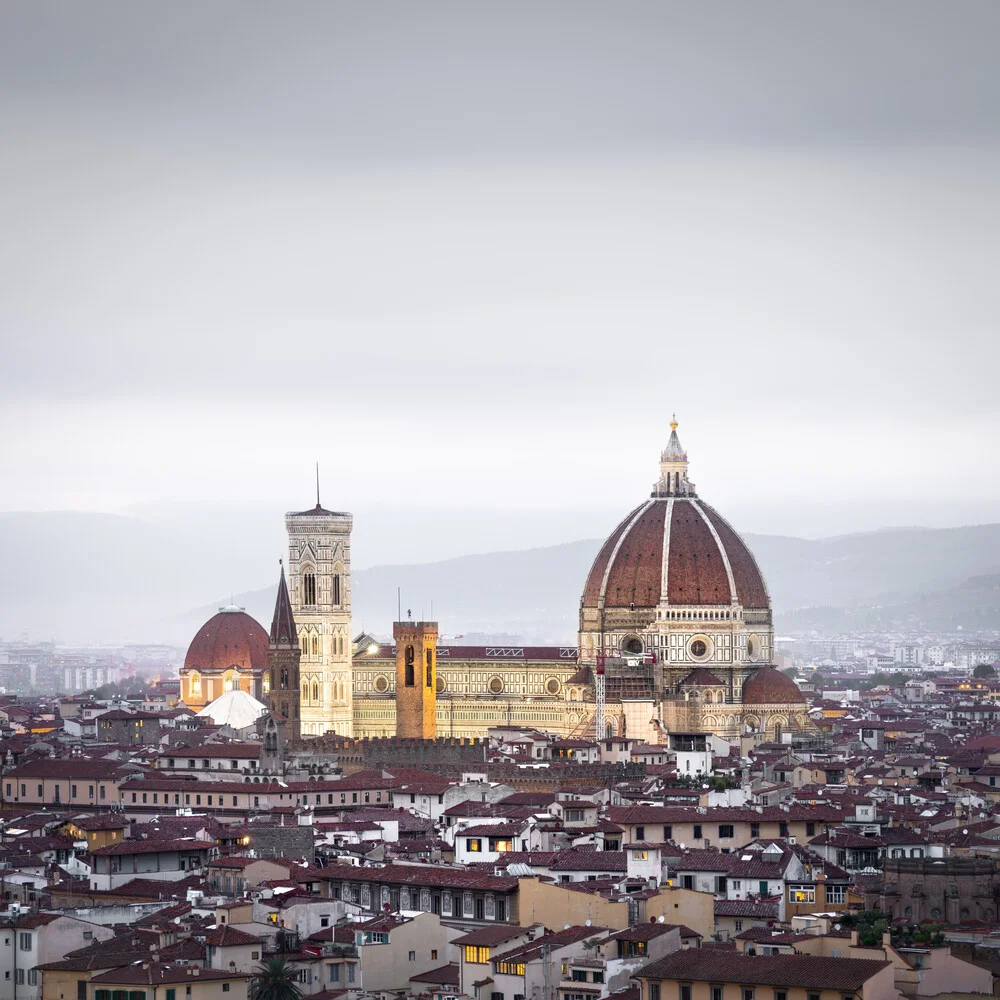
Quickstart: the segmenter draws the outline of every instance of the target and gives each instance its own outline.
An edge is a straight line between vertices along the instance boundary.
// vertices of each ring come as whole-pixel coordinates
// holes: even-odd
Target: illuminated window
[[[189,680],[190,690],[192,695],[201,695],[201,679],[199,674],[193,671],[189,676]]]
[[[467,843],[469,852],[482,852],[482,841],[478,838],[468,838]]]
[[[794,903],[815,903],[815,886],[809,885],[789,885],[789,902]]]
[[[489,948],[483,946],[465,945],[465,959],[466,963],[484,964],[488,963],[490,954]]]

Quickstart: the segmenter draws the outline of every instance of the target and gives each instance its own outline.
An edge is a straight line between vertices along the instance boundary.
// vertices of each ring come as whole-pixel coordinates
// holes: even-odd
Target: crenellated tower
[[[437,732],[436,709],[438,623],[434,622],[397,621],[393,625],[393,634],[396,646],[396,736],[409,738],[435,739]]]

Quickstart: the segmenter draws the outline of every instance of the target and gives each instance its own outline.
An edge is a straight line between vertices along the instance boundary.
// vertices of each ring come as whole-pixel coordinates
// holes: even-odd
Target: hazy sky
[[[2,345],[0,508],[122,510],[134,504],[240,504],[285,510],[310,504],[314,459],[324,466],[324,502],[338,508],[548,510],[547,541],[564,541],[630,507],[647,492],[675,409],[700,491],[745,530],[819,535],[882,525],[1000,520],[997,377],[1000,306],[1000,3],[983,2],[809,3],[529,2],[117,3],[27,0],[0,5],[0,330]]]

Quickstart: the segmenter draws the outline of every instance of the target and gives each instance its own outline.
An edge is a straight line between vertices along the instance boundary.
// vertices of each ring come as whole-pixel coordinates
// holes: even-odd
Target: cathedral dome
[[[201,627],[192,641],[185,657],[184,670],[219,671],[234,667],[242,671],[267,671],[269,639],[268,634],[258,622],[239,608],[228,607],[222,609]]]
[[[661,605],[730,607],[735,603],[749,609],[770,610],[767,588],[752,553],[734,529],[714,508],[699,499],[687,477],[687,457],[678,440],[674,421],[669,445],[661,455],[661,476],[650,498],[629,513],[602,546],[587,577],[582,600],[582,608],[613,609],[653,608]]]
[[[772,667],[762,667],[744,682],[742,690],[742,701],[744,705],[757,704],[801,704],[805,702],[805,697],[793,680]]]

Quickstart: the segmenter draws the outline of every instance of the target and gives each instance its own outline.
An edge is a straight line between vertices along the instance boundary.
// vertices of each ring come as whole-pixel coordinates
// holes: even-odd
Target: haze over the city
[[[120,3],[8,5],[0,15],[3,240],[0,250],[5,378],[0,473],[5,510],[164,511],[176,503],[282,511],[310,502],[314,460],[322,462],[325,503],[357,513],[359,562],[420,559],[593,536],[650,486],[671,411],[678,411],[695,481],[743,530],[816,536],[902,524],[953,525],[998,519],[995,449],[1000,176],[996,4],[878,3],[858,13],[842,6],[530,3],[492,11],[461,3],[298,5],[290,10],[251,3],[124,8]],[[366,536],[365,511],[505,510],[482,543],[473,527],[412,540],[395,531],[390,553]]]

